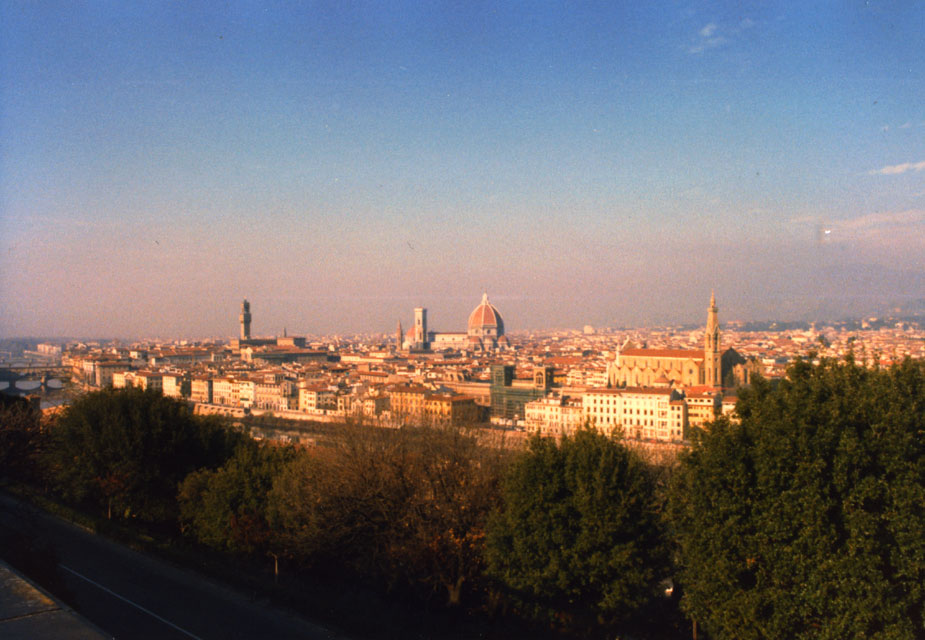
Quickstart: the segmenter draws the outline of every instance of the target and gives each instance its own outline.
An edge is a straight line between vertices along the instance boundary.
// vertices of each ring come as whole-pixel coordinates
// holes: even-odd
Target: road
[[[196,574],[126,548],[38,510],[0,492],[0,530],[5,534],[18,533],[52,550],[63,593],[56,594],[76,611],[113,638],[139,640],[154,639],[195,640],[265,638],[334,639],[342,636],[293,614],[253,601],[248,596]]]

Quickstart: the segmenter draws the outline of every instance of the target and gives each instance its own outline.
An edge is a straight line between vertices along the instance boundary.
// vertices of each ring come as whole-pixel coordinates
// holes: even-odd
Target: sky
[[[41,2],[4,0],[0,8],[0,336],[224,337],[236,334],[241,299],[251,300],[254,335],[392,332],[399,318],[409,327],[415,306],[426,306],[433,329],[460,331],[484,291],[503,314],[508,330],[704,322],[710,291],[715,289],[721,320],[806,319],[867,314],[925,297],[925,5],[919,2],[487,2]]]

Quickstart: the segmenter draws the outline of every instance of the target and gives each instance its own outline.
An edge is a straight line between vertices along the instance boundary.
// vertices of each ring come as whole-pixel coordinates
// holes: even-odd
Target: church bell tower
[[[711,291],[710,305],[708,309],[708,315],[705,336],[704,361],[704,384],[715,387],[721,386],[722,380],[720,346],[720,332],[718,318],[718,309],[716,305],[714,293]]]
[[[427,309],[422,307],[414,308],[414,349],[429,349],[427,325]]]

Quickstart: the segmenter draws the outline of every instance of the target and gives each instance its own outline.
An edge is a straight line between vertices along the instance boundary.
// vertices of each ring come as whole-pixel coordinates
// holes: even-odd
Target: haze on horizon
[[[409,327],[413,306],[427,306],[434,329],[459,330],[485,290],[504,315],[509,330],[702,321],[711,290],[715,288],[722,321],[868,314],[889,304],[925,298],[925,63],[921,48],[925,6],[915,2],[819,3],[678,3],[663,9],[640,3],[304,3],[87,3],[75,5],[8,0],[0,8],[0,335],[234,336],[241,299],[252,300],[255,334],[391,332],[399,318]]]

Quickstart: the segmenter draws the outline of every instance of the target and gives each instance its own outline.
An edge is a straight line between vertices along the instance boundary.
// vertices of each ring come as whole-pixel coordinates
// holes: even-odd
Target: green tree
[[[672,522],[680,548],[683,608],[715,638],[909,638],[925,636],[925,535],[925,363],[907,361],[888,370],[866,369],[849,360],[843,363],[824,359],[817,367],[798,360],[789,370],[787,379],[775,388],[760,380],[741,394],[737,409],[741,424],[720,420],[698,437],[681,462],[671,496]]]
[[[152,522],[172,522],[177,516],[177,490],[180,483],[189,473],[200,468],[212,468],[224,463],[243,436],[229,430],[218,419],[193,416],[186,403],[162,396],[159,392],[136,389],[110,390],[87,393],[69,406],[50,432],[51,442],[44,462],[63,497],[101,507],[109,516],[135,517]]]
[[[191,473],[181,484],[179,495],[180,520],[183,531],[204,544],[220,550],[248,554],[274,552],[272,541],[272,532],[267,522],[268,496],[275,478],[296,454],[294,448],[265,445],[252,441],[246,441],[237,447],[234,456],[218,469],[204,469]]]
[[[508,586],[522,611],[535,616],[559,621],[579,629],[600,624],[624,624],[652,600],[659,583],[669,575],[668,555],[651,477],[644,463],[620,441],[587,428],[558,442],[550,439],[532,438],[527,451],[512,465],[503,482],[503,507],[489,523],[487,552],[490,572]]]
[[[36,480],[36,458],[41,451],[45,442],[44,433],[41,427],[41,413],[28,400],[0,393],[0,477],[18,480]]]

